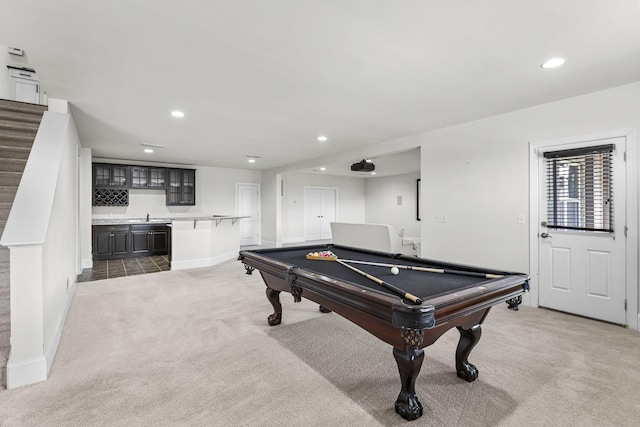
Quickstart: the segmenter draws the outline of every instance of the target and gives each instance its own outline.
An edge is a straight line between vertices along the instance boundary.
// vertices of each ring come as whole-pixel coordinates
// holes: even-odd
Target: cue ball
[[[399,273],[399,269],[398,268],[394,266],[395,267],[392,267],[390,271],[392,273],[390,274],[397,275]]]

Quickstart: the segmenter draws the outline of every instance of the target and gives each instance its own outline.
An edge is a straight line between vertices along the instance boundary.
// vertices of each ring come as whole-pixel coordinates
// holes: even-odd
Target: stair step
[[[9,213],[11,209],[11,204],[5,203],[0,203],[0,219],[2,222],[3,231],[6,224],[7,219],[8,220]],[[8,206],[8,207],[5,206],[9,205]]]
[[[11,204],[9,203],[0,203],[0,220],[5,221],[7,220],[9,212],[10,212],[11,208]]]
[[[6,111],[36,115],[41,115],[48,110],[48,107],[43,105],[27,103],[12,100],[0,99],[0,109]]]
[[[27,144],[32,145],[36,135],[36,133],[25,133],[27,132],[20,133],[4,131],[0,128],[0,143],[17,145],[22,144]]]
[[[19,112],[18,113],[10,111],[5,110],[0,107],[0,121],[18,121],[23,123],[28,124],[36,125],[40,123],[42,119],[42,115],[40,114],[25,113]]]
[[[10,141],[12,140],[27,141],[31,141],[32,144],[35,138],[36,139],[37,130],[31,130],[23,129],[16,127],[11,129],[0,126],[0,140],[6,140]]]
[[[0,141],[0,158],[4,161],[8,159],[21,159],[25,160],[28,159],[31,149],[30,147],[19,147],[3,146]]]
[[[40,123],[31,123],[20,121],[12,118],[10,119],[0,119],[0,132],[12,134],[31,134],[35,135],[37,132]]]
[[[15,172],[23,172],[26,164],[26,159],[3,159],[0,163],[0,171]]]
[[[2,282],[0,282],[0,299],[9,299],[10,289],[8,280],[6,283]],[[2,270],[3,273],[8,273],[10,269],[6,268],[8,269]]]
[[[13,202],[18,187],[16,186],[0,186],[0,202],[9,203]]]
[[[0,185],[11,185],[18,186],[21,180],[22,174],[23,173],[14,171],[0,171]],[[0,206],[0,219],[2,219],[1,211],[4,207]]]
[[[0,138],[0,147],[17,147],[30,150],[32,148],[35,136],[30,138],[25,138],[23,134],[21,138]]]
[[[9,248],[4,247],[0,247],[0,264],[5,263],[9,263],[10,255]],[[0,292],[1,294],[1,289]]]

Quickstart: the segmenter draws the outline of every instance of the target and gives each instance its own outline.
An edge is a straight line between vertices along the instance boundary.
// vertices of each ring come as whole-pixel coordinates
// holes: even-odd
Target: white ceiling
[[[69,100],[83,144],[93,149],[94,157],[255,169],[279,168],[362,148],[362,156],[343,159],[346,166],[365,157],[369,146],[435,129],[640,80],[640,2],[636,0],[280,0],[101,1],[43,0],[3,0],[0,6],[0,44],[24,49],[24,64],[35,68],[49,97]],[[539,64],[553,56],[567,57],[567,63],[559,69],[543,70]],[[151,155],[143,153],[141,143],[165,145]],[[183,119],[172,118],[169,114],[174,108],[186,112]],[[247,154],[261,157],[254,165],[247,164]],[[322,134],[330,139],[322,144],[315,139]]]

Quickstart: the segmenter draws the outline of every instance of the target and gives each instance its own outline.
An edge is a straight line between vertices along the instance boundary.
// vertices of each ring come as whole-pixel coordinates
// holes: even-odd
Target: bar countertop
[[[212,215],[210,216],[169,217],[157,218],[152,217],[148,219],[144,218],[129,218],[125,217],[117,218],[106,218],[92,219],[92,225],[115,225],[138,224],[170,224],[175,221],[216,221],[216,223],[225,220],[232,220],[233,222],[243,218],[248,218],[248,216],[222,215]]]

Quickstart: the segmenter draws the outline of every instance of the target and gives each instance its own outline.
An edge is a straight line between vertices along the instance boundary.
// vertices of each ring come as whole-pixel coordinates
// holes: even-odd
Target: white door
[[[309,187],[305,187],[304,192],[304,219],[305,241],[331,239],[331,234],[330,223],[336,220],[337,190],[333,188]]]
[[[236,215],[240,217],[247,217],[239,220],[239,234],[241,246],[260,244],[260,188],[259,184],[236,184]]]
[[[626,232],[626,201],[625,138],[611,139],[544,147],[539,154],[538,237],[539,267],[539,305],[545,307],[620,324],[626,324]],[[580,156],[571,157],[578,149],[611,146],[616,147],[602,160],[589,158],[582,162]],[[606,189],[603,194],[598,188],[603,182]],[[611,168],[597,166],[610,162]],[[610,229],[610,231],[595,231],[599,229]]]

